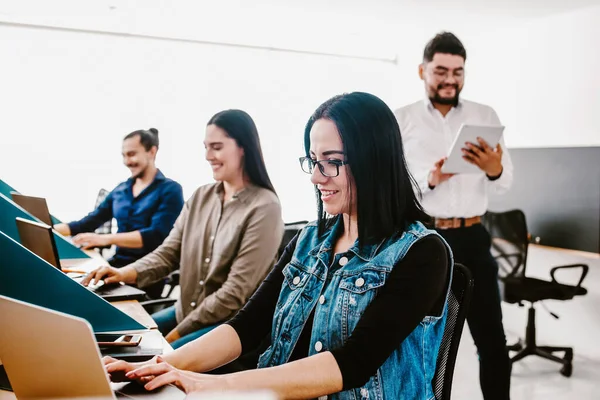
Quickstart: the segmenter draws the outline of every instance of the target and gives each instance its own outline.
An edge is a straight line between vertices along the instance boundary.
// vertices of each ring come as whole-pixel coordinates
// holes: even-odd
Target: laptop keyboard
[[[108,285],[103,285],[95,287],[89,288],[89,290],[101,296],[106,296],[116,294],[116,293],[122,286],[119,284],[110,284]]]
[[[105,285],[103,280],[101,280],[92,285],[91,281],[88,286],[84,286],[86,289],[99,295],[104,295],[113,293],[117,289],[122,286],[120,284],[116,283]],[[73,278],[76,282],[80,283],[84,276],[79,276],[81,277]]]
[[[93,285],[91,281],[88,285],[89,286],[84,286],[87,290],[95,291],[99,288],[103,286],[104,286],[104,281],[99,281],[94,284]],[[70,273],[66,274],[74,281],[80,284],[81,284],[81,282],[85,277],[85,275],[77,274],[70,275],[72,274]]]
[[[91,291],[96,292],[100,290],[100,288],[104,287],[104,281],[99,281],[94,284],[93,284],[90,282],[86,288]],[[108,285],[111,286],[113,285]]]
[[[105,284],[102,280],[94,284],[90,283],[88,286],[84,286],[86,289],[105,299],[109,298],[114,300],[118,298],[124,300],[131,299],[139,300],[145,298],[145,293],[138,289],[119,283],[113,283]],[[80,284],[84,277],[83,275],[71,277],[74,281]]]

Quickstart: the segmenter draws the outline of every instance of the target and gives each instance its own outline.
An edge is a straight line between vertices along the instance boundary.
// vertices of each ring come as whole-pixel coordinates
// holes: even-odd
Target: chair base
[[[528,311],[528,319],[526,331],[526,336],[524,345],[520,342],[506,347],[510,351],[515,351],[518,353],[510,359],[512,364],[530,355],[536,355],[543,358],[562,364],[563,366],[560,372],[563,376],[568,377],[572,376],[572,370],[573,348],[569,347],[538,346],[536,342],[535,317],[536,311],[532,304]],[[555,352],[564,352],[564,356],[561,358],[554,355]]]

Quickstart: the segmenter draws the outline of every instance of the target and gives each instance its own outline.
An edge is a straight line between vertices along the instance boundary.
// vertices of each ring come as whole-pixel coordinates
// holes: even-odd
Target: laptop
[[[45,198],[29,196],[25,195],[15,192],[11,192],[11,196],[13,201],[29,213],[44,223],[50,226],[53,226],[52,220],[47,203]]]
[[[103,366],[100,352],[90,325],[83,319],[9,298],[0,295],[0,313],[4,325],[0,331],[0,357],[15,395],[20,399],[79,398],[114,399],[118,398],[149,399],[183,399],[186,395],[174,386],[170,385],[148,392],[136,383],[110,383]]]
[[[26,248],[53,266],[65,273],[73,270],[61,267],[61,263],[58,254],[53,232],[51,226],[17,217],[16,222],[21,243]],[[127,285],[115,284],[86,287],[107,301],[132,300],[138,300],[145,299],[145,292],[141,290]],[[86,273],[102,265],[107,265],[106,261],[93,258],[84,260],[76,265],[76,269],[82,273]],[[81,279],[81,274],[77,278]]]
[[[45,198],[25,195],[12,191],[11,195],[13,202],[22,208],[30,214],[49,226],[53,226],[54,224]],[[78,245],[74,244],[71,237],[61,235],[63,239],[77,247],[79,247]]]

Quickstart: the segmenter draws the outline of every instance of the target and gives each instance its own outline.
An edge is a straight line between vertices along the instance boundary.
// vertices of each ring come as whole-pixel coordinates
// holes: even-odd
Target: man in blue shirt
[[[135,131],[124,137],[122,149],[123,163],[131,170],[131,178],[116,187],[95,210],[79,221],[58,224],[53,227],[62,234],[73,236],[73,242],[85,249],[115,245],[116,249],[115,255],[107,261],[114,267],[123,267],[141,258],[159,246],[168,235],[184,204],[181,184],[165,177],[155,165],[155,160],[159,145],[158,130],[152,129]],[[114,234],[97,234],[93,231],[113,217],[117,220],[118,232]]]

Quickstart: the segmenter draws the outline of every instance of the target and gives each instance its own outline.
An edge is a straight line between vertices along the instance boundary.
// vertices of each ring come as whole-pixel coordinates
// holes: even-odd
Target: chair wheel
[[[561,374],[566,377],[571,377],[572,373],[572,363],[568,362],[570,363],[565,364],[561,370],[560,371]]]

